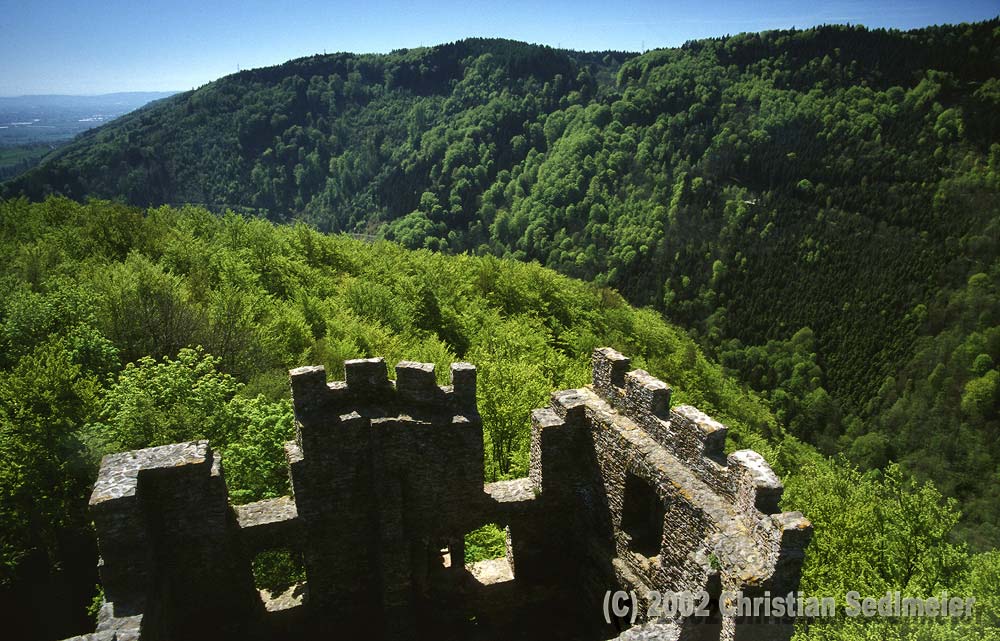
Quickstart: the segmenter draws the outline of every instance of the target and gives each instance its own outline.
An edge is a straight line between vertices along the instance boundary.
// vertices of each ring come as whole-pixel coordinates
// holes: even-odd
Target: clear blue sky
[[[584,50],[637,50],[679,45],[688,39],[796,26],[801,28],[823,23],[858,23],[871,27],[912,28],[934,24],[984,20],[1000,14],[1000,0],[853,0],[799,1],[644,0],[626,3],[609,0],[438,0],[434,2],[355,0],[349,2],[308,0],[276,2],[217,0],[4,0],[0,7],[0,95],[51,93],[82,94],[147,90],[187,90],[242,68],[265,66],[324,51],[380,52],[447,42],[471,36],[494,36]]]

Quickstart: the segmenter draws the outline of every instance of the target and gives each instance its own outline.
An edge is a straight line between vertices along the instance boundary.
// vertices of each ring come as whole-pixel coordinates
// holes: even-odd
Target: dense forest
[[[764,398],[742,386],[709,359],[686,332],[665,322],[656,311],[632,308],[612,289],[571,279],[539,266],[491,257],[453,256],[322,234],[303,224],[280,225],[231,213],[221,217],[199,207],[138,209],[97,200],[86,205],[55,198],[34,205],[23,199],[0,202],[0,249],[7,258],[0,267],[0,404],[0,601],[11,611],[6,626],[18,638],[53,638],[86,628],[86,605],[94,596],[96,555],[85,506],[100,456],[106,452],[206,437],[221,451],[233,501],[247,502],[288,492],[281,444],[293,434],[286,369],[305,363],[322,363],[336,373],[346,358],[382,355],[390,362],[410,358],[435,362],[446,377],[448,363],[465,358],[479,367],[478,401],[486,439],[485,479],[517,478],[527,470],[528,411],[546,403],[550,390],[586,383],[591,349],[608,344],[634,356],[635,364],[672,383],[676,403],[693,403],[731,426],[728,450],[751,446],[766,456],[787,484],[783,508],[802,510],[814,521],[815,535],[803,574],[803,590],[842,599],[847,588],[878,596],[893,588],[916,594],[972,594],[978,598],[979,619],[913,628],[893,620],[839,621],[800,631],[800,639],[933,639],[1000,638],[1000,552],[974,553],[951,536],[960,516],[957,504],[929,484],[914,483],[897,465],[864,474],[844,459],[829,458],[787,431]],[[489,533],[477,533],[472,553],[489,553]]]
[[[840,622],[799,632],[808,639],[1000,638],[993,625],[1000,608],[1000,267],[1000,20],[903,32],[834,26],[716,38],[644,53],[569,51],[502,40],[473,40],[382,55],[327,54],[235,74],[152,105],[82,135],[0,189],[0,448],[0,523],[0,581],[11,602],[29,609],[61,593],[73,617],[94,594],[93,543],[83,507],[100,453],[197,437],[209,437],[222,449],[235,500],[248,501],[285,492],[280,444],[291,430],[286,369],[321,362],[334,373],[345,358],[383,354],[387,360],[472,361],[480,367],[480,405],[487,437],[486,479],[517,477],[526,467],[527,411],[554,389],[585,382],[590,348],[611,344],[675,387],[676,397],[718,415],[733,428],[731,445],[760,449],[787,483],[786,508],[803,510],[816,524],[803,589],[842,597],[845,590],[973,593],[985,602],[979,628]],[[360,243],[328,232],[346,232],[395,242]],[[489,532],[470,549],[490,549]]]
[[[38,164],[44,157],[54,149],[55,145],[48,143],[31,143],[29,144],[8,147],[0,146],[0,181],[12,178],[27,171]]]
[[[261,215],[273,221],[301,220],[319,229],[379,235],[408,247],[537,261],[565,274],[616,288],[633,304],[653,307],[694,336],[705,351],[765,398],[784,428],[827,453],[843,452],[862,469],[882,469],[893,460],[919,479],[930,479],[963,506],[962,538],[981,550],[1000,544],[1000,412],[1000,336],[997,295],[1000,175],[1000,20],[901,32],[843,26],[737,35],[646,53],[580,53],[499,40],[474,40],[383,55],[328,54],[232,75],[95,129],[2,189],[8,195],[110,198],[140,206],[187,202]]]

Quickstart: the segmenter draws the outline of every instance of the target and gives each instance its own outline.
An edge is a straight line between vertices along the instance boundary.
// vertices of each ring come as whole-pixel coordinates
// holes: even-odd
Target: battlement
[[[670,408],[670,387],[642,370],[627,371],[631,360],[611,348],[600,348],[593,353],[593,389],[602,398],[639,426],[660,445],[668,450],[684,464],[703,482],[728,499],[746,507],[752,506],[764,514],[776,514],[783,490],[783,485],[762,456],[751,450],[743,450],[727,455],[723,451],[729,428],[689,404]]]
[[[99,538],[105,602],[96,633],[76,639],[108,640],[328,638],[330,633],[380,639],[467,638],[487,628],[502,636],[531,639],[607,639],[620,632],[603,621],[601,602],[606,590],[707,590],[716,598],[722,589],[787,591],[796,587],[812,527],[801,514],[778,512],[782,484],[762,457],[750,449],[724,454],[726,427],[691,406],[670,407],[670,387],[642,370],[629,370],[630,359],[606,347],[593,352],[593,385],[553,393],[549,407],[532,412],[530,476],[483,485],[483,429],[476,405],[476,369],[469,363],[452,364],[450,385],[437,386],[433,364],[402,361],[392,381],[382,358],[346,361],[343,381],[328,382],[323,366],[290,370],[296,437],[285,445],[292,495],[244,505],[230,506],[221,459],[204,440],[105,456],[89,505]],[[264,597],[254,586],[250,563],[258,553],[279,547],[302,557],[307,581],[276,600]],[[487,523],[501,524],[508,532],[504,559],[465,566],[465,534]],[[697,626],[698,638],[749,639],[748,628],[725,618]],[[685,618],[658,622],[657,635],[682,640],[694,638]],[[771,625],[763,638],[781,638],[791,632]],[[553,612],[563,613],[554,628]]]
[[[476,368],[468,363],[453,363],[450,370],[451,385],[437,386],[434,363],[402,361],[395,367],[396,381],[389,380],[384,358],[345,360],[345,380],[327,383],[325,368],[321,366],[301,367],[290,371],[293,402],[297,413],[324,412],[340,408],[353,410],[358,404],[376,403],[390,407],[411,405],[414,409],[425,410],[429,408],[475,410],[476,388]]]
[[[800,513],[781,513],[778,507],[783,486],[763,457],[750,449],[724,454],[727,427],[691,406],[670,407],[670,387],[642,370],[630,370],[630,360],[613,349],[603,347],[592,354],[593,385],[554,393],[550,406],[532,414],[531,477],[545,503],[563,506],[585,499],[573,511],[578,522],[563,513],[555,521],[568,524],[563,540],[578,541],[580,532],[607,532],[599,546],[592,540],[575,555],[598,567],[611,559],[611,570],[620,586],[636,593],[707,590],[717,596],[722,589],[782,593],[795,588],[812,528]],[[737,635],[736,621],[721,621],[721,639]],[[782,638],[792,632],[769,627],[764,638]],[[594,585],[595,597],[607,579]]]

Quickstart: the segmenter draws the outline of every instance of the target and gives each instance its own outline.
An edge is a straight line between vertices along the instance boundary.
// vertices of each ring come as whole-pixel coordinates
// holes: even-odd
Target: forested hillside
[[[829,459],[787,433],[758,395],[743,390],[704,355],[691,338],[652,311],[634,309],[612,290],[567,278],[540,266],[487,257],[450,256],[320,234],[304,225],[280,225],[235,215],[218,216],[196,207],[141,210],[99,201],[84,205],[60,198],[33,205],[21,199],[0,202],[0,341],[0,593],[11,638],[57,638],[86,629],[85,606],[94,595],[96,556],[85,507],[102,453],[196,438],[209,438],[221,452],[233,500],[247,502],[288,492],[282,444],[293,432],[286,369],[320,362],[335,374],[346,358],[383,355],[390,363],[406,358],[436,362],[445,377],[448,363],[465,358],[479,367],[478,401],[486,437],[485,479],[512,478],[527,471],[528,410],[546,404],[549,391],[586,383],[592,347],[609,344],[633,356],[635,364],[672,383],[675,401],[694,404],[731,425],[729,448],[752,447],[764,454],[787,483],[783,508],[801,510],[813,520],[816,530],[802,578],[805,592],[842,598],[848,588],[879,597],[891,588],[918,594],[975,594],[981,617],[954,624],[912,627],[892,620],[832,622],[801,631],[800,639],[936,639],[999,638],[1000,553],[974,554],[951,538],[960,512],[932,486],[911,483],[897,466],[864,475],[842,460]]]
[[[498,40],[475,40],[384,55],[321,55],[229,76],[86,134],[42,166],[2,187],[7,195],[116,198],[133,204],[197,203],[255,213],[275,221],[302,220],[324,230],[380,234],[408,246],[534,260],[567,274],[615,287],[635,304],[652,306],[696,336],[701,346],[767,399],[783,426],[829,453],[842,451],[863,468],[882,468],[891,460],[960,499],[966,512],[962,536],[983,549],[1000,543],[1000,414],[1000,334],[996,293],[1000,194],[1000,21],[900,32],[839,26],[749,34],[696,42],[639,56],[612,52],[585,54]]]

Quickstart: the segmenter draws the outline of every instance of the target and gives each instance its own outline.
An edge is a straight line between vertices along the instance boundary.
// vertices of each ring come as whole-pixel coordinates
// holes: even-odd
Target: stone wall
[[[413,598],[429,591],[429,572],[443,547],[454,557],[464,558],[464,534],[477,527],[475,507],[483,500],[483,452],[482,429],[475,403],[475,369],[464,362],[451,366],[452,386],[437,387],[433,364],[403,362],[396,366],[396,382],[389,381],[383,359],[347,361],[344,381],[327,385],[322,367],[292,370],[292,391],[297,427],[296,441],[288,446],[292,484],[299,519],[306,525],[303,540],[310,605],[335,618],[376,620],[388,627],[386,636],[396,638],[412,628]]]
[[[629,371],[630,360],[610,348],[594,350],[592,387],[554,393],[550,407],[533,412],[531,478],[539,486],[552,526],[547,535],[572,544],[562,550],[566,561],[578,569],[577,584],[586,588],[593,602],[611,585],[638,594],[705,590],[716,598],[722,590],[780,594],[796,589],[812,525],[799,513],[777,513],[783,486],[763,458],[749,449],[724,455],[726,427],[691,406],[670,407],[670,388],[642,370]],[[748,638],[761,632],[751,624],[741,631],[735,620],[719,620],[713,638]],[[767,624],[764,638],[775,639],[790,635],[791,629]]]
[[[206,442],[185,443],[106,456],[90,502],[102,557],[100,569],[106,597],[97,632],[77,639],[254,639],[364,636],[379,639],[452,638],[607,639],[629,625],[605,623],[601,605],[606,590],[708,590],[716,597],[722,589],[784,593],[796,587],[811,526],[799,513],[778,514],[781,484],[764,460],[752,450],[724,454],[726,427],[690,406],[670,407],[670,387],[641,370],[629,371],[629,359],[606,347],[593,353],[593,386],[553,393],[550,406],[532,413],[530,474],[526,478],[483,485],[483,432],[476,406],[476,370],[466,362],[451,365],[451,386],[437,386],[433,364],[400,362],[391,381],[382,358],[347,361],[343,381],[327,382],[323,367],[303,367],[290,371],[297,437],[285,446],[293,495],[240,506],[229,505],[221,462]],[[507,561],[514,580],[494,585],[483,584],[478,570],[464,565],[464,535],[488,522],[507,528]],[[251,561],[260,551],[287,548],[302,556],[307,581],[280,599],[264,598],[253,585]],[[624,638],[751,638],[753,630],[729,619],[694,623],[677,618],[627,630]],[[766,639],[787,633],[768,625]]]

